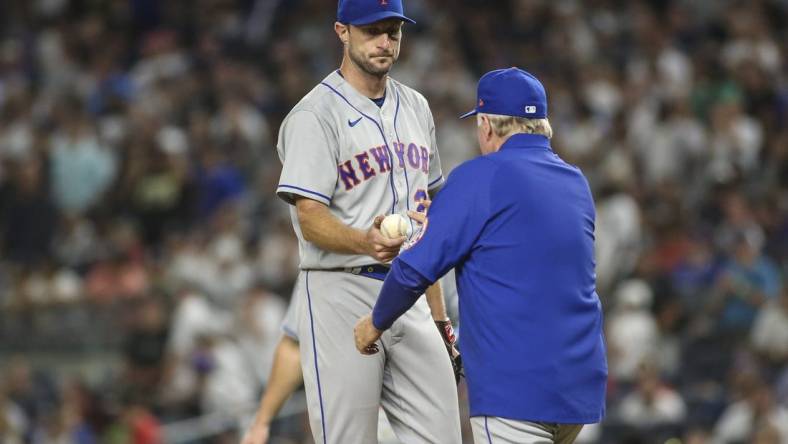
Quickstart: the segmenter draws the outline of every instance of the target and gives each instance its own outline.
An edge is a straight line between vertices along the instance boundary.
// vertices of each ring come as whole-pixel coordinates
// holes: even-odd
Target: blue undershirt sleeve
[[[399,260],[395,259],[381,289],[379,296],[372,313],[372,322],[377,329],[382,331],[390,328],[394,321],[407,311],[433,282],[430,281],[409,265]]]

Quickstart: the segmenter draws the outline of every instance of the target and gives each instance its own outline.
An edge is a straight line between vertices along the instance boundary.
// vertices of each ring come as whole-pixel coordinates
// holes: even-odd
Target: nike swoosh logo
[[[348,120],[348,124],[351,128],[357,125],[362,119],[362,117],[359,117],[357,120],[353,121],[352,122],[349,118]]]

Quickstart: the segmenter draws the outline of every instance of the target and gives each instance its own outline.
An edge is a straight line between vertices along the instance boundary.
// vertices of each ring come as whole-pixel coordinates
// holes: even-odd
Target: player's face
[[[351,61],[359,68],[366,73],[380,78],[388,73],[399,56],[400,46],[402,35],[402,21],[395,19],[389,19],[367,25],[349,27],[348,52]]]

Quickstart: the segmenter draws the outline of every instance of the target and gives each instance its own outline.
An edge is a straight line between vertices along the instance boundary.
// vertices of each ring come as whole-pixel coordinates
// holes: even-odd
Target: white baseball
[[[382,221],[380,229],[383,235],[388,238],[393,239],[402,236],[409,237],[412,233],[412,229],[408,219],[397,213],[386,216]]]

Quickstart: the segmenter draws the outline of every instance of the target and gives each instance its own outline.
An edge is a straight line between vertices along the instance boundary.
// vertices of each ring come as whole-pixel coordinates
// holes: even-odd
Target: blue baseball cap
[[[390,18],[396,18],[409,23],[415,23],[415,21],[405,16],[403,8],[402,0],[339,0],[337,15],[337,21],[344,24],[348,24],[357,26],[369,24]]]
[[[476,108],[459,117],[463,119],[480,113],[489,114],[511,116],[532,119],[541,119],[547,117],[547,102],[545,89],[539,80],[529,73],[516,67],[505,69],[494,70],[482,76],[478,84]]]

